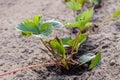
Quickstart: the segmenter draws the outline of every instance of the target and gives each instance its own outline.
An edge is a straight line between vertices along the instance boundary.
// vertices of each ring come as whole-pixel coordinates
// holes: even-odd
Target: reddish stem
[[[70,55],[68,56],[68,60],[72,60],[72,55],[73,57],[75,47],[80,34],[81,34],[81,31],[79,31],[78,35],[76,37],[73,45],[72,48]]]
[[[20,68],[7,72],[0,74],[0,76],[2,76],[16,72],[24,70],[35,67],[36,67],[40,66],[38,67],[49,65],[55,65],[57,63],[53,62],[46,62],[48,63],[37,64],[24,67]]]

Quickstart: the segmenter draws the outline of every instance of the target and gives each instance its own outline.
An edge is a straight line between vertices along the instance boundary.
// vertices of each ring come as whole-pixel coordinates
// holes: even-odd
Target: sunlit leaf
[[[120,8],[118,8],[118,9],[113,15],[114,18],[119,17],[120,17]]]
[[[99,52],[95,55],[97,56],[93,59],[92,60],[90,65],[89,68],[90,69],[94,68],[100,61],[101,59],[101,53]]]

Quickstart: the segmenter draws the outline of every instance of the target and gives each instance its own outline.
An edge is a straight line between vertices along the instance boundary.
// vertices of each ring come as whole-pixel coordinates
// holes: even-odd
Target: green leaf
[[[38,29],[32,21],[28,19],[26,19],[25,22],[18,25],[17,28],[18,29],[24,32],[32,32],[30,33],[34,34],[38,35],[39,34],[39,30]]]
[[[88,0],[78,0],[78,3],[82,5],[83,6],[85,2],[88,2]]]
[[[86,34],[80,34],[76,42],[75,48],[77,52],[79,47],[83,42],[85,42],[87,39],[88,35]]]
[[[81,65],[82,65],[90,61],[97,56],[92,53],[86,53],[84,54],[79,58],[80,64]]]
[[[63,37],[59,39],[62,41],[62,42],[65,48],[66,47],[71,47],[73,44],[74,40],[70,37]]]
[[[20,33],[24,36],[28,36],[28,37],[32,35],[32,33],[28,32],[22,32]]]
[[[75,1],[77,0],[72,0],[66,3],[67,7],[73,10],[74,11],[81,10],[81,6],[83,6],[77,2]]]
[[[39,27],[40,35],[39,33],[40,36],[45,38],[45,37],[49,36],[52,32],[52,28],[50,23],[42,23]]]
[[[83,13],[78,15],[77,17],[76,15],[76,19],[75,22],[71,23],[66,23],[65,25],[73,28],[76,27],[80,29],[81,31],[85,28],[88,27],[88,22],[92,19],[93,13],[93,9],[94,8],[90,9],[87,11],[83,12]],[[89,23],[89,25],[90,25],[90,24]],[[87,25],[87,26],[86,27],[86,25]]]
[[[66,57],[65,52],[66,54],[65,48],[64,48],[62,43],[60,39],[57,37],[53,40],[49,40],[51,41],[49,42],[51,46],[55,51],[56,52],[59,54],[65,59]]]
[[[39,26],[39,23],[41,19],[41,16],[39,15],[35,15],[33,21],[32,21],[29,19],[27,19],[22,23],[17,26],[17,29],[21,30],[23,32],[28,32],[33,34],[38,35],[40,34],[38,26]]]
[[[52,33],[52,30],[62,28],[63,26],[63,24],[57,21],[53,20],[43,21],[41,20],[41,16],[39,15],[35,15],[33,19],[34,20],[27,19],[22,23],[17,26],[17,30],[18,28],[22,33],[23,35],[27,35],[29,32],[32,36],[32,34],[36,36],[44,38],[48,36]]]
[[[85,24],[85,27],[89,29],[93,24],[92,22],[89,22]]]
[[[114,13],[112,17],[114,18],[119,17],[120,17],[120,8],[118,8],[118,10]]]
[[[48,21],[44,21],[44,23],[48,23],[51,24],[52,28],[55,29],[63,28],[64,26],[61,22],[53,20],[46,20]]]
[[[34,22],[35,26],[38,26],[39,25],[39,21],[40,23],[41,21],[42,16],[40,15],[35,15],[33,19],[33,24]]]
[[[102,0],[91,0],[92,3],[97,4]]]
[[[101,59],[101,53],[99,52],[95,55],[97,56],[93,59],[92,60],[90,65],[89,68],[90,69],[94,68],[100,61]]]
[[[83,20],[87,22],[91,20],[93,15],[93,8],[90,9],[86,11],[81,14],[80,13],[77,17],[76,15],[76,21],[80,21]]]

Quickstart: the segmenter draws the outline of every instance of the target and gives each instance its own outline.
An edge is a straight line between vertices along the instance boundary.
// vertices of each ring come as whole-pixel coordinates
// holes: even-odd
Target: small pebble
[[[115,64],[115,60],[111,60],[110,62],[110,66],[114,66]]]

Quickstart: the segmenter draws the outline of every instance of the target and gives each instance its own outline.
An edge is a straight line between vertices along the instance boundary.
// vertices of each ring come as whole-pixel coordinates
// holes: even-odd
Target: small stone
[[[28,53],[29,51],[29,49],[25,49],[21,52],[24,53]]]
[[[18,74],[17,77],[24,77],[24,75],[20,74]]]
[[[115,64],[115,60],[111,60],[110,62],[110,66],[114,66]]]
[[[102,49],[108,48],[109,46],[110,45],[106,45],[102,46]]]

